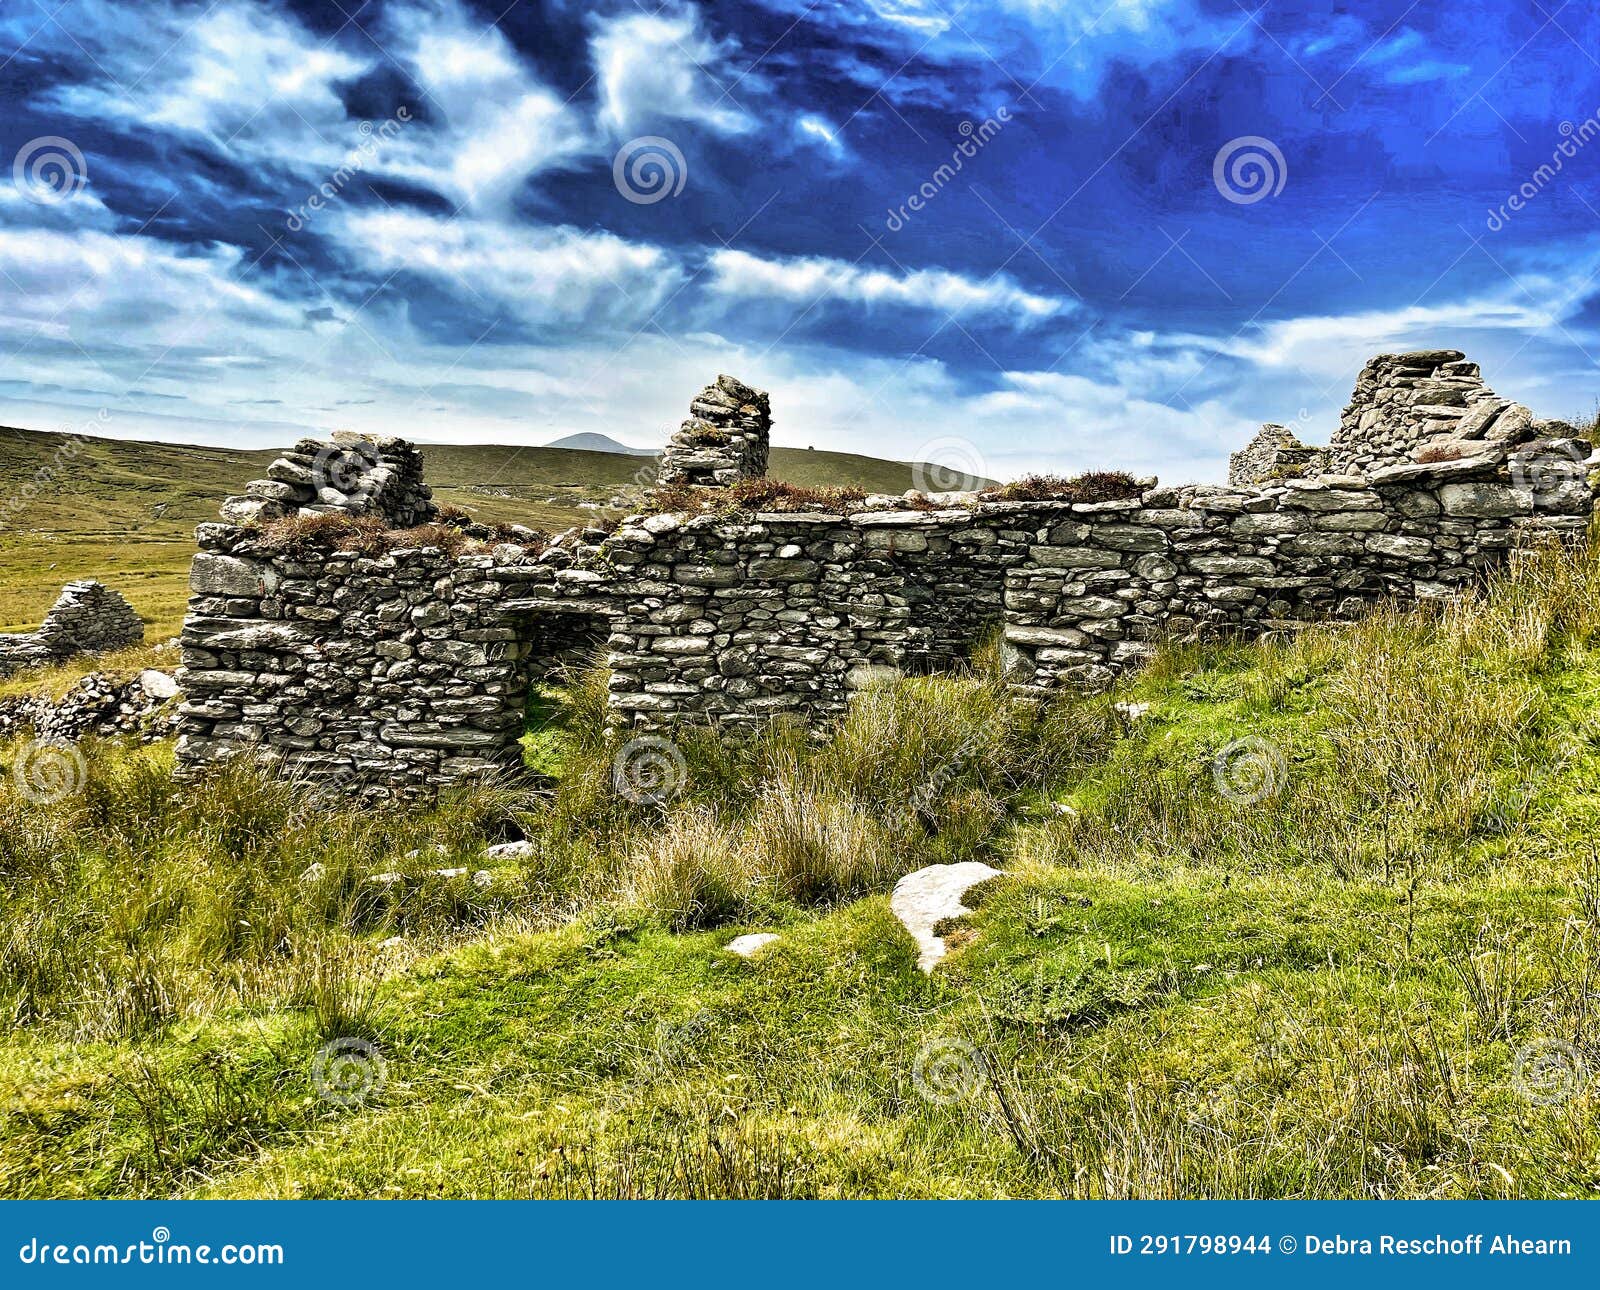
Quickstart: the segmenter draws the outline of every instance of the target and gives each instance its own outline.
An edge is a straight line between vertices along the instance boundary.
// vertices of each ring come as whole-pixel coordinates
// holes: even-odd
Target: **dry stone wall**
[[[766,475],[771,421],[769,395],[722,374],[691,402],[690,416],[672,436],[662,454],[658,478],[661,485],[720,486]]]
[[[102,652],[138,644],[143,640],[144,625],[128,601],[115,591],[92,579],[67,583],[37,632],[0,635],[0,677],[23,668],[62,662],[82,654]]]
[[[1146,657],[1158,640],[1283,631],[1313,620],[1354,617],[1382,599],[1406,604],[1454,594],[1482,577],[1524,539],[1583,535],[1594,501],[1583,471],[1550,468],[1587,457],[1591,447],[1576,440],[1483,437],[1448,461],[1385,461],[1365,473],[1281,479],[1265,487],[1149,487],[1126,499],[1094,503],[997,501],[970,494],[914,499],[872,498],[857,512],[658,514],[629,516],[612,532],[575,530],[542,547],[505,543],[460,554],[422,544],[378,557],[331,551],[283,555],[255,525],[202,525],[184,634],[179,759],[184,772],[250,749],[294,775],[375,796],[427,794],[454,780],[518,771],[528,684],[554,662],[585,646],[601,646],[610,666],[610,707],[617,726],[642,733],[705,723],[736,731],[784,714],[815,722],[839,717],[855,691],[886,675],[948,668],[989,632],[1002,629],[1010,679],[1019,694],[1041,699],[1065,687],[1098,688]],[[764,435],[766,397],[724,376],[694,402],[698,418],[715,406]]]
[[[1321,620],[1354,618],[1380,601],[1409,604],[1458,594],[1505,560],[1513,545],[1542,538],[1582,540],[1594,501],[1582,474],[1540,478],[1541,465],[1552,456],[1564,460],[1565,440],[1515,453],[1503,452],[1437,463],[1392,465],[1367,476],[1322,476],[1260,489],[1200,487],[1151,490],[1136,500],[1075,508],[1042,527],[1033,561],[1008,577],[1005,640],[1016,653],[1016,679],[1024,691],[1042,697],[1063,684],[1097,687],[1146,657],[1156,640],[1258,635]]]
[[[1556,423],[1537,423],[1529,408],[1499,396],[1483,382],[1479,366],[1454,349],[1376,356],[1365,365],[1329,446],[1330,469],[1343,473],[1376,469],[1390,464],[1432,456],[1442,459],[1475,455],[1490,443],[1514,444],[1529,439],[1571,436],[1571,427]]]
[[[177,692],[173,674],[157,669],[148,669],[130,677],[96,672],[80,678],[59,699],[44,695],[16,695],[0,698],[0,741],[27,734],[43,742],[72,742],[87,736],[135,736],[145,743],[172,735],[177,719],[173,699]]]
[[[339,513],[377,516],[393,528],[409,528],[429,522],[436,516],[429,487],[423,481],[422,454],[406,440],[389,437],[371,438],[340,430],[327,442],[305,438],[269,465],[266,478],[249,482],[243,496],[227,498],[221,509],[222,519],[235,523],[260,522],[295,514]]]
[[[1305,475],[1319,471],[1326,465],[1328,450],[1308,447],[1300,442],[1297,436],[1285,426],[1275,423],[1266,423],[1247,447],[1230,455],[1228,481],[1232,486],[1248,486]]]

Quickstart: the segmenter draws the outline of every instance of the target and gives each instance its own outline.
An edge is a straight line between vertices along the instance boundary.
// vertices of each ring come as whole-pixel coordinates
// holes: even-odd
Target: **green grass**
[[[151,642],[175,635],[182,621],[195,524],[215,520],[221,500],[263,473],[277,453],[84,437],[73,453],[66,435],[0,427],[0,496],[13,497],[42,470],[49,471],[26,506],[0,519],[0,632],[35,629],[65,581],[96,577],[125,594],[145,620]],[[604,503],[632,485],[651,459],[577,450],[495,445],[424,445],[427,478],[439,503],[459,507],[485,522],[516,522],[556,532],[583,523],[594,514],[579,503]],[[871,492],[901,493],[914,486],[912,465],[851,454],[774,447],[769,470],[774,478],[808,489],[853,485]]]
[[[85,790],[47,805],[0,784],[0,1022],[0,1193],[8,1195],[397,1196],[1593,1196],[1600,1184],[1593,1080],[1529,1087],[1518,1053],[1600,1068],[1600,558],[1545,552],[1460,609],[1375,618],[1274,643],[1169,649],[1118,693],[1030,712],[1007,701],[986,653],[964,677],[916,678],[870,691],[827,739],[780,728],[741,750],[685,735],[685,790],[667,806],[633,805],[609,789],[616,745],[599,723],[604,679],[590,672],[540,697],[532,750],[554,787],[520,794],[483,789],[426,812],[296,811],[294,793],[240,770],[174,792],[168,749],[89,748]],[[971,896],[952,957],[926,977],[884,894],[897,875],[931,861],[969,857],[1006,870]],[[356,1050],[373,1085],[348,1106],[321,1096],[313,1076],[321,1046],[340,1039],[374,1046]],[[497,864],[486,887],[430,871],[479,866],[482,842],[520,832],[534,843],[530,858]],[[1267,776],[1216,776],[1216,756],[1243,737]],[[721,950],[735,934],[775,929],[782,939],[749,962]],[[1116,699],[1151,705],[1138,720],[1117,715]]]

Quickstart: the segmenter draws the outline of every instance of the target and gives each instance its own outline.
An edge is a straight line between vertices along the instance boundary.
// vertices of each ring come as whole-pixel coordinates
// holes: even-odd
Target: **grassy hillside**
[[[598,721],[601,677],[572,686],[565,719],[530,740],[561,782],[542,798],[480,791],[426,814],[295,810],[291,793],[241,772],[174,796],[167,750],[92,749],[84,790],[49,805],[0,782],[0,1021],[0,1195],[1590,1196],[1600,1189],[1594,1072],[1600,1069],[1600,557],[1548,553],[1522,562],[1483,599],[1448,611],[1385,615],[1264,645],[1171,650],[1115,695],[1065,699],[1042,713],[1014,706],[983,658],[968,677],[916,678],[866,692],[842,727],[820,744],[783,730],[743,752],[686,737],[686,791],[666,808],[632,805],[609,791],[614,748]],[[895,876],[931,862],[971,857],[1006,871],[974,894],[952,958],[925,977],[885,898]],[[782,939],[750,962],[722,951],[737,932],[775,929]],[[519,831],[533,844],[523,860],[484,862],[483,841]],[[431,870],[489,868],[486,887]]]
[[[65,581],[94,576],[125,593],[148,623],[150,640],[175,634],[181,620],[194,525],[215,518],[220,500],[262,474],[276,453],[87,438],[70,441],[62,434],[0,428],[0,497],[14,497],[36,475],[42,482],[29,502],[11,513],[0,512],[0,632],[35,628]],[[555,531],[581,523],[589,513],[580,502],[604,502],[637,480],[650,459],[606,453],[503,445],[424,445],[428,478],[440,503],[458,506],[487,521],[512,521]],[[769,473],[784,481],[809,488],[854,484],[869,491],[900,493],[913,486],[911,465],[850,454],[774,448]]]

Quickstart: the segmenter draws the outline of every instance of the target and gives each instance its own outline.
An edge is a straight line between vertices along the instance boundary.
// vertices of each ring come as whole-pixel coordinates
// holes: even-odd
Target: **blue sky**
[[[1600,11],[1581,3],[1235,3],[1231,0],[744,0],[740,3],[368,2],[9,0],[0,9],[0,156],[14,159],[0,191],[0,424],[243,446],[277,446],[304,432],[346,427],[434,441],[535,443],[595,430],[638,445],[661,442],[704,381],[723,370],[773,391],[776,442],[970,465],[990,475],[1120,466],[1176,480],[1214,478],[1263,419],[1295,423],[1308,441],[1325,442],[1365,356],[1390,349],[1464,348],[1497,388],[1554,417],[1590,412],[1600,391]]]

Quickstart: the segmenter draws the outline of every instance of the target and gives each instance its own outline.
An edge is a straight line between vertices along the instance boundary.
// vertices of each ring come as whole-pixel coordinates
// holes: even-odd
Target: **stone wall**
[[[1330,469],[1343,473],[1363,471],[1426,457],[1472,456],[1486,442],[1518,443],[1527,439],[1569,436],[1572,429],[1559,423],[1536,423],[1530,409],[1499,396],[1483,382],[1478,365],[1454,349],[1376,356],[1365,365],[1329,445]]]
[[[344,431],[334,433],[329,442],[305,438],[269,465],[266,478],[249,482],[243,496],[229,497],[222,506],[222,518],[234,523],[266,521],[292,514],[340,513],[377,516],[393,528],[408,528],[427,523],[436,516],[429,489],[423,481],[422,454],[408,441],[390,437],[372,438]]]
[[[609,663],[610,706],[617,726],[641,732],[708,723],[735,730],[787,713],[814,722],[838,718],[854,691],[885,675],[950,667],[988,633],[1002,630],[1011,681],[1021,695],[1042,698],[1064,687],[1098,688],[1146,657],[1159,639],[1258,634],[1358,614],[1380,600],[1410,603],[1459,593],[1530,537],[1583,535],[1594,501],[1584,472],[1549,468],[1588,457],[1590,445],[1566,438],[1524,442],[1487,436],[1451,460],[1394,464],[1364,474],[1285,479],[1266,487],[1148,487],[1122,501],[1001,501],[970,494],[908,499],[872,498],[852,513],[673,513],[630,516],[613,531],[575,530],[542,547],[503,543],[456,554],[419,542],[377,558],[330,550],[284,555],[257,526],[202,525],[183,640],[179,759],[184,773],[247,748],[305,779],[333,781],[372,796],[430,793],[451,780],[517,770],[529,682],[575,650],[599,644]],[[739,406],[722,412],[765,426],[765,397],[724,377],[712,388]]]
[[[584,594],[601,575],[566,565],[595,559],[592,545],[569,543],[540,557],[521,545],[503,544],[459,556],[425,544],[376,558],[336,551],[289,555],[273,550],[259,531],[227,524],[207,524],[197,532],[201,551],[191,565],[191,601],[183,632],[179,762],[187,770],[247,747],[304,780],[347,783],[374,797],[422,792],[446,782],[516,769],[529,685],[543,659],[570,650],[580,636],[603,636],[605,615],[616,611],[610,599],[596,603]]]
[[[144,625],[128,601],[117,592],[92,579],[68,583],[36,633],[0,635],[0,676],[23,668],[62,662],[81,654],[101,652],[138,644],[143,640]]]
[[[1249,486],[1314,473],[1326,466],[1327,450],[1308,447],[1300,442],[1297,436],[1280,423],[1266,423],[1251,442],[1243,449],[1230,455],[1228,481],[1231,486]]]
[[[771,420],[769,395],[722,374],[692,401],[689,416],[671,438],[662,454],[658,479],[661,485],[726,486],[742,479],[764,477],[767,468]]]
[[[1064,684],[1097,688],[1146,656],[1155,640],[1257,635],[1321,620],[1354,618],[1382,600],[1403,605],[1457,595],[1504,561],[1513,545],[1542,537],[1581,540],[1588,527],[1594,497],[1582,474],[1541,475],[1541,465],[1552,456],[1563,459],[1570,440],[1442,462],[1391,466],[1366,476],[1320,476],[1261,489],[1198,487],[1150,490],[1136,501],[1077,508],[1042,528],[1034,560],[1007,577],[1006,641],[1017,654],[1016,681],[1039,697]]]

